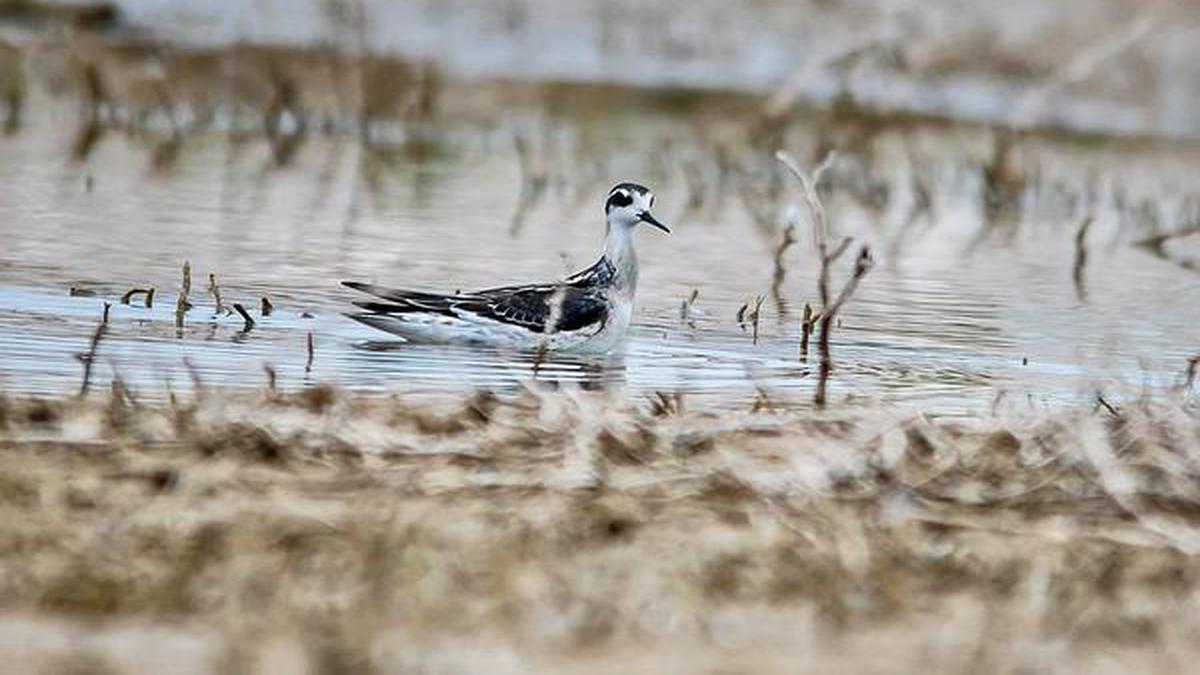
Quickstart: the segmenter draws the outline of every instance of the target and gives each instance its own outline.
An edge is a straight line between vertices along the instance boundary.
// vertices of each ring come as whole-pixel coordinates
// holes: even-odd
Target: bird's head
[[[631,230],[643,221],[669,234],[670,229],[655,218],[650,211],[655,197],[648,188],[634,183],[625,182],[616,185],[609,191],[605,204],[606,216],[610,227],[622,227]]]

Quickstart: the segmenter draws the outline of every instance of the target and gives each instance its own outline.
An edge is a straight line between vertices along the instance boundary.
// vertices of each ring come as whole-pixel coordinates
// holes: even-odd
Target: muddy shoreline
[[[1194,657],[1197,529],[1192,473],[1200,427],[1194,400],[1143,402],[1120,409],[946,423],[881,413],[710,415],[639,408],[584,392],[531,389],[516,397],[479,396],[445,403],[348,395],[320,387],[297,395],[211,391],[167,405],[138,403],[119,390],[83,401],[0,398],[0,506],[4,511],[3,632],[24,638],[4,651],[29,672],[88,666],[117,674],[183,657],[187,672],[272,672],[278,667],[393,672],[422,663],[441,663],[451,672],[598,672],[617,664],[636,669],[726,664],[759,672],[818,672],[853,659],[859,667],[934,664],[943,671],[1167,670]]]

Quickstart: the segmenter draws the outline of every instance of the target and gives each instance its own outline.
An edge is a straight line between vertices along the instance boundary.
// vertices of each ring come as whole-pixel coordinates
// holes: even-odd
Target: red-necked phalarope
[[[669,229],[649,213],[655,196],[645,187],[632,183],[621,183],[610,189],[605,204],[607,231],[604,253],[595,264],[558,282],[501,287],[446,295],[391,288],[356,282],[342,282],[345,286],[376,296],[383,301],[362,301],[353,303],[366,311],[347,315],[367,325],[400,336],[411,342],[599,352],[608,352],[620,343],[630,325],[638,276],[638,265],[633,243],[633,232],[642,221],[669,233]]]

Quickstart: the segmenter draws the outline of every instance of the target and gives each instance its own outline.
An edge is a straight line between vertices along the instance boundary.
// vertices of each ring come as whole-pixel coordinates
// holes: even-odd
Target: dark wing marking
[[[571,284],[496,288],[478,292],[454,295],[443,295],[389,288],[353,282],[343,282],[346,286],[380,297],[388,302],[355,302],[354,304],[371,312],[393,314],[416,313],[435,313],[453,317],[468,313],[500,322],[525,328],[536,333],[543,333],[552,317],[552,303],[558,303],[557,319],[553,327],[553,332],[577,330],[607,320],[608,304],[602,293],[589,286],[583,287]]]
[[[571,286],[580,288],[604,286],[612,282],[616,272],[612,264],[605,257],[601,257],[598,261],[591,266],[573,274],[567,278],[566,283]]]
[[[595,294],[582,294],[572,297],[569,290],[554,330],[558,331],[573,331],[596,325],[603,326],[607,321],[610,304],[605,297]]]
[[[480,294],[480,303],[471,302],[463,307],[479,315],[506,323],[520,325],[536,332],[543,332],[552,318],[556,319],[552,328],[553,332],[578,330],[607,320],[608,304],[603,296],[590,290],[567,286],[530,288],[513,292]]]
[[[452,296],[401,289],[397,289],[359,282],[343,281],[342,285],[389,301],[414,306],[414,310],[423,304],[428,304],[431,311],[436,311],[434,308],[458,296]]]

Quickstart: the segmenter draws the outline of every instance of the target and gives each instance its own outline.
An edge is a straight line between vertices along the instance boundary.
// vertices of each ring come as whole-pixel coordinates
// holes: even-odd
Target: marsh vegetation
[[[1200,152],[1182,115],[1136,116],[1114,103],[1101,136],[1092,112],[1114,92],[1153,88],[1152,107],[1187,93],[1179,43],[1137,46],[1188,11],[1164,6],[1150,13],[1113,0],[1118,29],[1063,33],[1062,52],[1024,53],[1004,39],[922,42],[922,31],[838,37],[782,86],[693,81],[709,88],[639,87],[591,70],[547,80],[553,59],[506,77],[437,51],[384,50],[377,24],[412,18],[399,33],[419,46],[422,27],[469,20],[453,12],[367,2],[295,3],[296,26],[321,25],[326,39],[185,39],[144,5],[0,4],[0,458],[0,653],[23,672],[562,672],[932,670],[954,672],[1179,671],[1194,659],[1200,612],[1200,408]],[[344,319],[339,279],[364,277],[399,286],[478,287],[559,275],[588,264],[602,233],[600,199],[614,181],[632,176],[653,186],[672,237],[641,238],[642,277],[634,332],[622,357],[601,360],[393,344]],[[892,78],[1002,72],[1022,88],[1007,114],[965,114],[954,105],[889,107],[876,96],[880,67]],[[546,30],[561,18],[532,0],[481,11],[490,39]],[[644,81],[719,59],[679,31],[644,61]],[[643,38],[597,9],[598,54],[622,53]],[[702,1],[683,26],[726,10]],[[842,3],[820,3],[810,23],[823,25]],[[750,54],[792,53],[766,37]],[[945,15],[948,3],[929,3],[916,19]]]
[[[115,386],[110,394],[73,402],[7,397],[0,404],[0,507],[3,517],[6,657],[27,672],[85,668],[134,673],[149,663],[175,663],[176,672],[301,672],[399,672],[435,663],[451,672],[603,671],[726,667],[749,672],[821,672],[845,667],[960,670],[1173,670],[1193,656],[1199,595],[1194,557],[1200,548],[1195,494],[1200,417],[1187,391],[1168,401],[1129,403],[1119,411],[1032,413],[1019,406],[968,422],[941,422],[879,409],[832,413],[706,414],[657,410],[574,389],[551,391],[535,385],[512,397],[476,396],[456,402],[354,396],[319,387],[294,395],[203,390],[196,396],[147,405]]]

